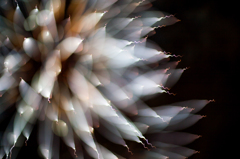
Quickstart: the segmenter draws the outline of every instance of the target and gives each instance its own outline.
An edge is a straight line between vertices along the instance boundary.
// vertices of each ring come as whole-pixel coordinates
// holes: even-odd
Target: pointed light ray
[[[27,142],[30,136],[31,132],[33,128],[33,126],[29,124],[26,124],[25,128],[23,129],[22,134],[24,135],[26,139],[25,143],[27,146]]]
[[[46,2],[45,9],[52,11],[54,14],[55,19],[58,21],[59,19],[63,19],[64,14],[65,10],[66,1],[64,0],[52,0],[54,1],[50,1]]]
[[[93,149],[96,150],[96,146],[91,134],[88,124],[79,102],[78,103],[78,99],[74,98],[73,101],[74,111],[68,111],[67,114],[70,121],[75,131],[75,132],[78,136],[81,139],[89,146]],[[74,113],[75,111],[76,113],[76,114]],[[82,122],[79,122],[80,121]]]
[[[193,115],[191,114],[186,117],[185,116],[187,115],[183,114],[182,115],[178,115],[173,118],[173,120],[176,120],[178,124],[173,123],[175,124],[170,123],[167,129],[170,130],[175,130],[175,131],[184,129],[189,127],[193,125],[205,116],[197,115]],[[178,122],[177,120],[179,120]],[[183,116],[185,117],[182,117]],[[181,119],[182,118],[184,119]]]
[[[182,123],[181,122],[188,118],[188,117],[192,115],[189,113],[185,113],[183,114],[176,114],[175,116],[171,117],[167,116],[163,116],[166,118],[170,118],[168,128],[174,125],[179,124],[181,125]]]
[[[172,152],[162,149],[158,149],[154,150],[154,151],[161,154],[165,156],[169,156],[167,157],[169,158],[172,159],[170,158],[179,159],[186,159],[186,156],[185,156]]]
[[[172,144],[165,143],[161,142],[154,142],[154,143],[158,148],[159,149],[163,149],[173,152],[180,154],[184,156],[188,157],[194,154],[195,152],[196,154],[196,151],[188,148]]]
[[[137,58],[127,51],[123,50],[120,52],[116,55],[117,56],[112,57],[111,61],[108,62],[108,67],[116,68],[127,67],[130,65],[131,65],[140,60],[141,59]]]
[[[21,56],[18,54],[13,54],[13,50],[5,59],[4,61],[4,65],[6,69],[7,73],[8,72],[14,73],[16,69],[17,70],[19,66],[20,64],[21,66],[21,61],[23,60]]]
[[[165,91],[158,87],[158,83],[165,84],[167,75],[166,74],[162,74],[161,77],[158,73],[158,75],[154,74],[157,72],[151,72],[151,74],[149,73],[145,75],[140,76],[136,78],[130,83],[129,83],[127,87],[137,96],[143,96],[153,94],[160,92],[161,93]],[[155,77],[155,78],[152,77],[156,76]]]
[[[85,67],[84,68],[80,67],[82,68],[78,68],[83,71],[84,75],[89,78],[92,78],[90,77],[91,75],[93,76],[95,75],[92,75],[93,61],[93,59],[92,55],[83,55],[83,57],[82,57],[80,62],[81,66]],[[95,81],[94,83],[96,83]]]
[[[148,61],[149,60],[151,60],[151,62],[159,61],[165,58],[168,58],[163,56],[157,56],[161,53],[155,49],[147,48],[145,46],[141,45],[136,45],[134,48],[134,52],[135,56],[137,56],[139,58],[144,59]],[[156,59],[152,59],[153,57],[158,58]],[[147,54],[145,53],[148,52]]]
[[[97,123],[96,118],[98,117],[93,113],[92,113],[90,109],[93,107],[90,94],[91,91],[95,91],[94,89],[95,87],[90,84],[78,71],[74,70],[73,72],[76,72],[72,75],[74,75],[69,81],[70,87],[76,94],[81,103],[82,110],[78,110],[80,111],[84,111],[85,115],[85,119],[83,120],[86,120],[88,127],[90,126],[91,127]],[[75,107],[74,109],[73,104],[71,101],[67,103],[70,106],[71,110],[75,111]],[[77,99],[77,98],[74,98],[75,103],[76,105]],[[98,127],[99,124],[95,125]],[[82,81],[80,84],[79,81]],[[84,96],[82,95],[85,94]],[[69,96],[68,94],[67,96]],[[100,102],[99,104],[101,104]],[[73,79],[74,78],[76,79]],[[78,92],[75,92],[76,91]],[[84,93],[81,93],[82,92]],[[93,98],[94,100],[94,97]],[[66,105],[66,102],[65,103]]]
[[[150,116],[155,118],[159,118],[162,122],[168,122],[164,120],[161,116],[162,115],[157,114],[157,112],[152,109],[145,104],[141,101],[139,99],[138,104],[138,115],[141,116]]]
[[[112,95],[111,97],[112,101],[117,101],[115,102],[125,100],[130,98],[127,94],[127,93],[126,89],[122,88],[120,88],[117,84],[111,83],[110,83],[104,87],[107,89],[110,94],[111,91]]]
[[[54,75],[57,76],[61,71],[61,66],[62,68],[61,64],[60,57],[60,52],[59,50],[55,50],[50,53],[52,54],[48,56],[45,64],[45,68],[44,68],[47,73],[51,74],[52,72],[56,74]]]
[[[25,20],[24,16],[23,15],[21,10],[20,9],[19,5],[17,4],[16,10],[15,10],[13,22],[14,22],[14,28],[15,32],[22,35],[22,37],[25,36],[25,37],[29,35],[29,33],[28,33],[23,29],[24,27],[22,22],[26,21]],[[20,40],[19,42],[21,41],[22,43],[22,40],[18,39]]]
[[[45,111],[47,111],[45,113],[48,118],[52,121],[58,121],[58,110],[56,104],[54,103],[50,104],[50,102],[48,106],[47,106]]]
[[[104,126],[100,126],[102,127],[98,129],[98,132],[102,133],[100,134],[102,135],[107,139],[114,143],[125,146],[126,144],[126,143],[120,133],[115,126],[110,125],[110,123],[107,123],[103,122],[104,124]],[[103,129],[103,127],[106,127],[106,129]]]
[[[28,118],[30,119],[26,121],[28,121],[28,122],[24,128],[22,132],[22,133],[26,138],[25,145],[26,143],[29,138],[34,126],[33,124],[35,124],[37,119],[41,120],[40,119],[39,117],[41,114],[42,113],[45,111],[42,111],[42,109],[44,105],[43,103],[39,103],[39,107],[38,107],[37,111],[34,111],[34,114],[29,113],[26,115],[25,116],[28,116],[26,117],[25,118],[29,117]],[[23,102],[18,105],[24,104],[26,103],[24,102]],[[24,118],[24,114],[23,116]]]
[[[91,41],[89,41],[91,45],[90,49],[89,47],[89,52],[91,52],[93,56],[93,60],[96,61],[100,60],[99,59],[111,62],[111,58],[113,58],[120,54],[121,53],[125,52],[127,54],[132,55],[132,53],[125,47],[130,44],[130,42],[125,40],[116,40],[108,36],[107,35],[105,39],[99,38],[97,40],[94,34],[93,39],[90,38]],[[103,61],[100,61],[95,64],[101,62]],[[102,54],[103,56],[102,58],[101,56]],[[105,56],[107,57],[104,58],[104,56]],[[84,45],[87,46],[88,46],[88,45]],[[110,68],[111,70],[111,67]]]
[[[102,10],[106,9],[106,8],[111,6],[112,5],[116,2],[118,1],[116,0],[100,0],[98,1],[97,1],[95,6],[94,7],[98,10]]]
[[[176,69],[174,70],[169,70],[169,73],[171,73],[169,76],[169,77],[166,84],[167,87],[172,87],[176,82],[176,80],[177,82],[185,69]]]
[[[110,23],[114,23],[113,24],[114,29],[118,29],[119,31],[125,28],[126,28],[127,24],[128,26],[130,22],[131,23],[134,19],[135,18],[116,18],[118,19],[114,19],[114,21]]]
[[[138,122],[134,122],[134,124],[141,133],[144,134],[146,133],[149,127],[149,125]]]
[[[156,29],[154,27],[150,27],[146,26],[144,27],[142,27],[141,30],[141,37],[144,37],[150,35],[148,34],[152,34],[150,33]]]
[[[169,58],[170,55],[168,55],[156,44],[147,40],[148,36],[147,36],[141,40],[142,41],[136,43],[136,45],[134,45],[134,48],[133,52],[135,56],[139,58],[144,60],[145,62],[150,63],[151,63],[162,60],[162,59]],[[148,43],[148,48],[147,46]],[[147,54],[145,53],[148,52]]]
[[[23,99],[28,105],[33,107],[34,109],[38,109],[41,98],[37,92],[33,89],[22,79],[21,80],[19,86],[20,93]]]
[[[41,93],[41,95],[49,100],[49,103],[52,96],[53,87],[55,82],[56,82],[56,78],[57,76],[61,71],[60,54],[58,50],[54,50],[50,56],[48,58],[45,64],[45,67],[41,70],[39,79],[37,79],[33,85],[34,85],[34,87],[37,91],[37,92]]]
[[[86,146],[85,148],[89,155],[95,159],[101,159],[99,152],[97,149],[93,149],[89,147]]]
[[[22,13],[18,4],[17,5],[14,15],[13,22],[14,22],[13,24],[15,33],[17,33],[16,36],[16,38],[14,40],[17,45],[21,47],[22,47],[22,42],[24,39],[24,37],[26,37],[30,36],[29,33],[24,30],[24,27],[22,22],[26,21],[25,20],[25,19]]]
[[[101,56],[102,55],[108,56],[108,52],[111,57],[111,51],[107,51],[110,49],[115,47],[107,43],[108,37],[106,34],[106,27],[102,27],[97,30],[92,32],[84,45],[85,49],[83,49],[84,54],[91,55],[93,60],[94,61],[96,62],[103,59],[104,60],[106,60],[107,59]],[[110,40],[109,42],[111,42]],[[115,54],[114,52],[113,54]]]
[[[33,60],[39,61],[38,57],[40,56],[39,49],[38,51],[37,41],[34,39],[30,37],[26,38],[25,38],[23,42],[23,48],[25,52],[29,57],[35,59]]]
[[[148,126],[148,130],[147,132],[149,133],[158,132],[162,130],[168,126],[169,122],[168,122],[171,118],[168,120],[164,119],[167,121],[163,121],[163,120],[156,117],[138,117],[136,120],[136,122],[147,125]]]
[[[74,110],[74,108],[71,100],[70,100],[71,98],[69,90],[65,87],[63,86],[61,86],[61,99],[60,97],[62,109],[64,109],[66,111],[70,111]]]
[[[82,41],[84,40],[79,37],[70,37],[65,39],[56,47],[59,49],[60,49],[61,58],[62,60],[66,60],[71,54],[75,52],[81,43],[82,43]],[[71,47],[68,46],[71,45]]]
[[[68,111],[67,114],[69,119],[76,130],[78,130],[86,132],[90,134],[89,126],[87,122],[87,120],[84,113],[82,109],[82,107],[78,101],[78,99],[77,98],[73,98],[72,101],[73,106],[74,110]],[[80,121],[82,122],[79,122]]]
[[[27,31],[35,31],[33,30],[37,27],[37,23],[36,21],[37,15],[39,11],[38,8],[33,9],[30,13],[28,18],[27,16],[27,18],[26,21],[25,19],[23,26],[24,24],[24,29]]]
[[[76,32],[88,32],[92,30],[93,30],[93,29],[100,20],[104,14],[105,13],[101,13],[93,12],[95,13],[86,14],[82,17],[80,21],[82,23],[77,22],[77,24],[73,27],[77,28]]]
[[[92,33],[90,35],[90,39],[89,37],[90,42],[93,46],[95,48],[99,50],[101,50],[100,54],[101,53],[105,53],[105,51],[103,50],[108,49],[104,46],[109,44],[106,44],[106,41],[109,37],[106,32],[106,26],[105,26],[103,27],[102,27],[96,30]],[[95,52],[94,55],[96,54]]]
[[[10,33],[10,36],[6,35],[6,39],[4,40],[2,44],[4,44],[2,45],[6,47],[4,48],[13,49],[14,49],[14,46],[12,42],[12,39],[9,38],[13,37],[11,35],[11,33],[7,32],[9,35]],[[8,50],[4,50],[6,52],[4,53],[9,52],[11,52]],[[14,50],[10,51],[13,52]]]
[[[13,132],[12,133],[13,129],[11,124],[14,123],[15,117],[15,116],[11,118],[10,123],[12,123],[8,125],[3,135],[1,142],[1,146],[2,146],[4,147],[1,149],[0,148],[0,152],[1,150],[4,151],[4,153],[6,156],[7,159],[11,153],[12,148],[15,146],[17,139]]]
[[[118,7],[122,10],[121,11],[120,16],[124,17],[128,17],[140,4],[141,3],[138,3],[130,1],[128,5],[124,4],[124,3]]]
[[[180,106],[162,106],[154,108],[155,111],[158,115],[163,116],[167,116],[172,118],[172,117],[176,116],[179,112],[183,110],[184,108]]]
[[[14,146],[17,141],[19,137],[26,125],[28,121],[33,114],[33,108],[29,107],[27,108],[26,108],[23,114],[16,114],[13,127],[13,133],[15,138],[14,141]]]
[[[47,48],[46,51],[53,50],[54,48],[54,44],[53,46],[54,41],[53,37],[49,30],[47,29],[43,29],[45,30],[42,30],[38,38],[38,40],[44,43],[44,45],[41,47],[43,47],[43,48],[40,48],[41,45],[39,43],[39,48],[41,49],[41,53],[43,54],[44,53],[43,49],[44,50],[44,46]]]
[[[182,132],[164,132],[164,131],[160,133],[159,132],[153,136],[149,136],[149,140],[152,141],[157,141],[170,144],[179,145],[184,145],[188,144],[192,142],[200,137],[201,137],[201,136],[188,133]]]
[[[192,108],[193,108],[192,113],[196,113],[205,107],[209,102],[208,100],[190,100],[181,102],[173,103],[172,104],[172,105],[179,106],[187,107]]]
[[[48,20],[46,21],[45,21],[43,25],[47,27],[49,31],[54,38],[55,42],[59,42],[58,32],[56,22],[55,15],[57,16],[56,11],[57,9],[61,8],[59,3],[61,3],[60,0],[55,0],[53,1],[48,1],[45,6],[45,11],[49,11],[46,16],[48,17],[44,19]],[[52,2],[53,4],[50,3]],[[49,18],[49,23],[48,21]],[[45,15],[44,16],[45,18]]]
[[[73,132],[71,128],[69,128],[68,131],[67,135],[63,137],[63,139],[67,146],[68,145],[70,147],[76,152],[76,149],[74,141],[74,137]],[[70,123],[67,123],[67,125],[70,125]]]
[[[99,144],[98,143],[98,147],[99,147],[103,158],[106,159],[120,159],[110,151],[104,147]]]
[[[86,101],[84,100],[89,100],[90,96],[89,98],[89,91],[88,84],[85,78],[75,69],[74,69],[69,76],[68,81],[71,91],[75,93],[78,97],[81,100]]]
[[[0,79],[0,90],[1,92],[7,90],[15,85],[14,82],[15,84],[15,79],[11,76],[12,75],[8,73],[4,73],[2,77]]]
[[[172,15],[164,15],[165,13],[157,11],[147,11],[142,14],[142,18],[141,19],[144,25],[148,26],[165,25],[171,25],[179,21],[179,19],[178,19]]]
[[[141,43],[141,41],[136,41],[140,39],[141,39],[142,35],[142,29],[144,28],[140,27],[135,27],[135,29],[130,33],[123,37],[123,39],[127,39],[133,41],[134,45],[135,44]]]
[[[158,22],[159,20],[159,18],[157,17],[149,17],[147,18],[142,18],[143,25],[144,24],[148,25],[146,26],[151,26]],[[155,12],[150,12],[147,14],[152,14]],[[161,12],[158,13],[161,14]]]
[[[41,128],[40,131],[41,133],[39,134],[45,134],[43,135],[39,135],[39,146],[40,144],[39,148],[41,153],[45,159],[50,159],[52,156],[52,144],[53,136],[51,131],[52,130],[48,128],[52,126],[51,125],[50,121],[46,118],[44,122],[45,123],[40,123],[41,125],[40,124]]]

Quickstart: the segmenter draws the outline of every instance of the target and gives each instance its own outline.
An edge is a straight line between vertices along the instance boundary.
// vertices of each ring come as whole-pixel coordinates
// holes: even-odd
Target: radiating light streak
[[[148,0],[137,1],[127,0],[69,1],[69,5],[65,0],[34,1],[16,1],[15,7],[6,1],[0,2],[0,8],[4,14],[0,16],[0,46],[1,50],[0,61],[0,94],[4,100],[0,102],[1,106],[0,114],[14,103],[17,110],[12,122],[4,134],[5,139],[1,144],[7,158],[11,156],[12,151],[22,134],[26,139],[25,145],[29,139],[34,125],[39,120],[40,124],[39,137],[39,149],[43,157],[49,159],[58,151],[53,135],[60,136],[68,147],[77,155],[76,145],[79,140],[83,142],[84,149],[94,158],[119,158],[114,153],[100,145],[95,137],[95,131],[99,131],[104,136],[112,142],[126,147],[130,154],[135,155],[134,150],[130,151],[125,141],[127,140],[142,144],[144,148],[148,150],[145,157],[165,158],[178,155],[174,152],[163,150],[143,136],[147,133],[164,133],[168,135],[167,130],[179,130],[190,126],[205,116],[193,115],[208,103],[215,100],[198,100],[181,102],[166,106],[158,106],[152,109],[143,102],[144,98],[160,93],[166,93],[176,95],[168,90],[176,82],[188,67],[181,69],[176,69],[177,64],[181,61],[170,63],[161,62],[170,58],[177,58],[182,56],[172,54],[163,50],[156,44],[149,41],[149,36],[156,30],[179,21],[174,15],[169,15],[156,11],[146,11],[150,4]],[[191,136],[191,142],[198,137]],[[171,138],[167,138],[166,142],[171,142]],[[150,65],[156,64],[155,69]],[[175,133],[175,137],[181,136]]]

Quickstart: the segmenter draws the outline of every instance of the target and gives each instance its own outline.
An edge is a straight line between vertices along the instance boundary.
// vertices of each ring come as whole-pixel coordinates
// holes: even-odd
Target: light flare
[[[0,105],[0,113],[6,113],[10,107],[16,107],[16,112],[4,133],[0,146],[0,157],[10,158],[13,148],[27,143],[30,138],[34,125],[39,121],[39,152],[43,158],[50,159],[59,151],[57,147],[59,142],[55,136],[59,136],[70,149],[74,156],[84,156],[77,150],[80,143],[91,157],[101,159],[114,159],[123,158],[113,151],[102,146],[95,135],[99,133],[114,144],[123,145],[131,155],[138,155],[134,151],[129,149],[126,140],[142,144],[144,153],[140,158],[155,158],[188,157],[196,152],[178,145],[189,144],[200,136],[173,131],[184,129],[192,125],[205,116],[192,114],[202,109],[205,105],[215,100],[191,100],[152,108],[145,104],[144,100],[158,93],[166,93],[176,95],[168,90],[178,81],[182,74],[188,67],[182,69],[176,68],[179,62],[164,62],[172,58],[177,58],[182,56],[171,54],[163,50],[156,44],[149,40],[149,36],[158,29],[179,21],[174,15],[170,15],[157,11],[148,11],[150,0],[137,1],[133,0],[77,0],[54,0],[38,2],[37,0],[25,0],[12,5],[4,0],[0,4],[1,13],[0,18]],[[147,133],[151,134],[149,139],[143,136]],[[174,148],[181,150],[179,154]],[[25,141],[21,140],[23,134]]]

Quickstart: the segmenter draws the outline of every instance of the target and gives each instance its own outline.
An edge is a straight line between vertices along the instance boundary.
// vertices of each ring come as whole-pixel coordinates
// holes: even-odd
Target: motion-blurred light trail
[[[91,158],[104,159],[124,158],[112,150],[101,145],[96,136],[96,132],[115,144],[122,145],[133,158],[139,156],[128,146],[129,141],[142,144],[143,152],[138,158],[183,158],[191,156],[195,151],[182,146],[195,140],[199,136],[190,134],[174,132],[190,126],[197,122],[203,116],[193,114],[203,108],[209,102],[205,100],[194,100],[151,108],[144,102],[144,98],[159,93],[167,93],[171,95],[176,95],[168,89],[174,85],[186,68],[176,69],[178,62],[166,62],[169,58],[178,57],[170,54],[163,50],[156,44],[147,38],[159,28],[180,21],[172,15],[150,10],[150,0],[55,0],[18,0],[14,2],[9,0],[1,0],[0,5],[0,91],[1,96],[0,103],[0,115],[9,115],[9,109],[14,107],[16,110],[0,138],[0,158],[12,158],[13,148],[26,145],[30,138],[33,128],[38,122],[39,128],[38,140],[40,156],[46,159],[59,158],[59,142],[56,135],[69,147],[69,151],[73,158],[83,158],[85,150]],[[143,135],[147,133],[152,134],[149,139]],[[79,148],[80,143],[84,149]]]

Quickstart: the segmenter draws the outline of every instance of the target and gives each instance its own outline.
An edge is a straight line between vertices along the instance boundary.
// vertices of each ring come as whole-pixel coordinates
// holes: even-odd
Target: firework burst
[[[133,141],[142,145],[147,150],[140,158],[183,158],[192,155],[196,151],[180,146],[191,142],[199,136],[190,134],[173,132],[173,130],[183,129],[197,122],[203,116],[191,114],[197,112],[209,102],[205,100],[196,100],[151,108],[146,105],[142,100],[157,93],[167,93],[171,95],[167,88],[175,83],[185,69],[174,69],[179,62],[165,62],[169,58],[175,56],[165,52],[147,38],[156,29],[166,25],[170,25],[178,21],[174,16],[148,10],[151,5],[148,0],[139,1],[135,0],[73,0],[69,1],[61,0],[42,0],[41,3],[35,0],[21,0],[14,2],[5,0],[1,2],[0,30],[1,50],[1,76],[0,80],[1,102],[0,112],[2,114],[13,107],[17,110],[10,121],[1,138],[1,148],[0,157],[10,158],[14,146],[22,146],[31,136],[31,131],[38,120],[40,128],[39,137],[39,151],[43,158],[49,159],[54,157],[58,159],[58,150],[54,136],[59,136],[70,149],[71,153],[83,158],[81,150],[76,147],[80,141],[88,155],[94,158],[108,159],[121,158],[119,155],[100,145],[95,136],[95,131],[114,143],[125,147],[129,154],[133,154],[125,141]],[[145,133],[158,134],[149,136],[154,142],[150,143],[144,136]]]

